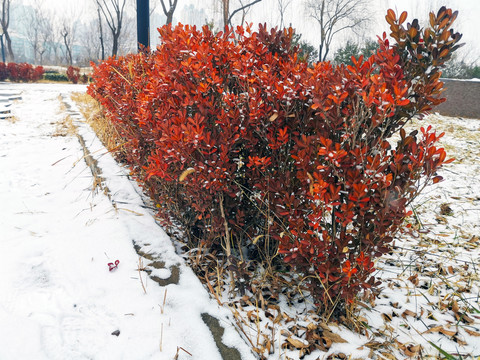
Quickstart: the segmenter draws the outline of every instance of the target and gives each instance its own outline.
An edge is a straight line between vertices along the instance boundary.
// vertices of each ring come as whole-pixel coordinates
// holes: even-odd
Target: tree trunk
[[[100,39],[101,51],[101,59],[102,61],[105,60],[105,51],[103,33],[102,22],[101,18],[100,9],[98,6],[97,10],[98,14],[99,26]]]
[[[171,8],[169,12],[168,10],[166,24],[171,24],[173,20],[173,14],[175,9],[173,9]]]
[[[66,52],[68,65],[73,65],[73,63],[72,52],[67,40],[68,34],[67,32],[66,32],[62,34],[64,41],[65,46],[66,48]]]
[[[229,0],[222,0],[223,7],[223,11],[224,27],[225,29],[228,25],[229,13]]]
[[[4,31],[5,38],[7,47],[7,59],[9,62],[13,62],[14,60],[14,55],[12,47],[12,42],[8,32],[6,31]]]
[[[118,45],[119,31],[118,33],[113,35],[112,55],[113,56],[117,56],[118,50]]]

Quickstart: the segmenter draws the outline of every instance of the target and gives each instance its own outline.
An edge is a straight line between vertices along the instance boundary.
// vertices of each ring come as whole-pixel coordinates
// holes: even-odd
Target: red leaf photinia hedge
[[[432,14],[429,28],[421,29],[417,21],[404,25],[406,12],[398,17],[390,10],[386,18],[392,30],[393,44],[383,33],[378,51],[368,58],[353,59],[353,66],[334,66],[327,61],[310,66],[299,58],[299,49],[292,45],[293,29],[267,31],[262,24],[255,33],[250,27],[216,33],[207,27],[165,26],[159,29],[161,43],[154,52],[109,59],[95,67],[89,93],[102,104],[106,113],[126,142],[124,158],[158,204],[163,215],[180,221],[203,248],[223,248],[231,260],[249,254],[260,260],[280,256],[305,280],[320,307],[329,308],[352,300],[359,290],[378,285],[373,275],[375,259],[390,250],[394,235],[408,214],[406,208],[426,183],[440,181],[435,172],[447,161],[444,149],[436,147],[439,136],[429,127],[407,134],[402,127],[413,116],[422,116],[441,100],[442,84],[439,79],[443,64],[457,48],[461,35],[449,29],[458,14],[443,7],[436,15]],[[391,140],[393,134],[399,134],[398,141]]]
[[[26,63],[13,63],[11,62],[7,64],[0,62],[0,81],[4,81],[7,79],[14,82],[35,82],[41,79],[44,73],[44,70],[42,66],[38,66],[34,67],[33,65]]]

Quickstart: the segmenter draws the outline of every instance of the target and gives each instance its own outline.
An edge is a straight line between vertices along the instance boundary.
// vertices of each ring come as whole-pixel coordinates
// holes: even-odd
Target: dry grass
[[[86,121],[95,132],[97,136],[108,150],[113,153],[122,152],[122,148],[125,142],[121,137],[117,130],[110,121],[104,115],[101,105],[89,95],[85,93],[73,93],[71,97],[77,104],[80,111],[86,120]]]
[[[18,121],[20,120],[15,116],[9,116],[7,117],[6,117],[2,120],[5,120],[13,124],[17,122]]]
[[[73,123],[73,118],[72,120],[71,116],[67,115],[64,119],[56,123],[56,127],[55,132],[51,135],[55,137],[62,136],[60,137],[72,136],[76,134],[77,133],[77,129]]]
[[[71,115],[66,115],[62,120],[57,122],[55,130],[52,136],[55,137],[61,137],[72,136],[77,133],[77,129],[74,124]],[[57,112],[59,114],[64,114],[68,111],[66,107],[62,100],[61,95],[58,98],[60,104],[59,108]]]

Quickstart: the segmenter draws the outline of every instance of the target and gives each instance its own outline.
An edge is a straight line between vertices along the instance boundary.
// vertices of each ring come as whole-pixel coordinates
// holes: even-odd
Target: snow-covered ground
[[[70,114],[89,149],[97,158],[111,193],[112,201],[102,191],[91,191],[94,179],[83,158],[84,154],[76,135],[66,133],[64,124],[68,111],[61,103],[73,91],[86,91],[84,86],[40,84],[19,84],[1,83],[0,89],[11,89],[22,92],[22,99],[12,105],[13,119],[0,121],[0,359],[30,360],[53,359],[173,359],[178,352],[178,359],[221,359],[212,335],[200,316],[203,312],[218,317],[225,328],[224,343],[229,346],[237,346],[244,359],[254,359],[248,348],[227,320],[228,310],[222,309],[209,296],[193,273],[175,253],[170,240],[145,209],[134,185],[128,180],[127,173],[117,165],[76,113]],[[164,262],[165,268],[153,269],[159,278],[169,278],[171,265],[178,265],[180,276],[178,283],[160,287],[141,270],[148,264],[148,259],[139,259],[131,241],[141,245]],[[119,260],[118,267],[110,272],[108,264]]]
[[[0,90],[9,89],[22,92],[22,99],[12,105],[13,119],[0,121],[0,359],[83,359],[222,359],[216,343],[201,314],[216,316],[224,328],[223,344],[238,349],[243,360],[259,358],[250,349],[249,343],[262,348],[264,359],[298,359],[302,351],[307,359],[438,359],[450,354],[456,359],[477,359],[480,355],[480,280],[478,275],[480,258],[480,120],[456,119],[433,115],[423,121],[447,133],[441,143],[456,160],[441,171],[445,181],[427,189],[414,205],[416,216],[411,218],[413,234],[399,234],[394,252],[375,263],[384,286],[379,297],[361,299],[356,317],[358,327],[347,329],[344,325],[315,323],[321,319],[308,311],[306,306],[269,308],[269,315],[247,300],[223,298],[218,300],[230,306],[220,306],[176,253],[170,239],[155,222],[152,211],[142,201],[141,191],[128,177],[128,172],[117,164],[82,119],[70,97],[72,91],[86,91],[82,85],[20,84],[0,83]],[[104,192],[92,174],[79,139],[83,141],[102,172]],[[171,279],[175,268],[179,269],[179,280],[161,287],[150,278]],[[69,132],[69,119],[73,121],[77,134]],[[109,264],[117,261],[117,268],[109,272]],[[134,243],[145,256],[140,257],[134,249]]]

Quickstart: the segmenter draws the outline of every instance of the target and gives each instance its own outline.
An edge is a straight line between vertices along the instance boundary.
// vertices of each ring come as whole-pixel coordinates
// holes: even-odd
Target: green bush
[[[65,74],[61,74],[57,72],[53,72],[49,71],[44,74],[44,79],[46,80],[60,82],[67,82],[69,81],[66,75]]]
[[[378,42],[373,40],[368,40],[363,44],[359,44],[352,41],[348,40],[345,45],[337,50],[334,55],[334,63],[339,64],[354,65],[351,59],[353,55],[356,59],[362,55],[366,58],[370,57],[373,54],[378,50]]]

